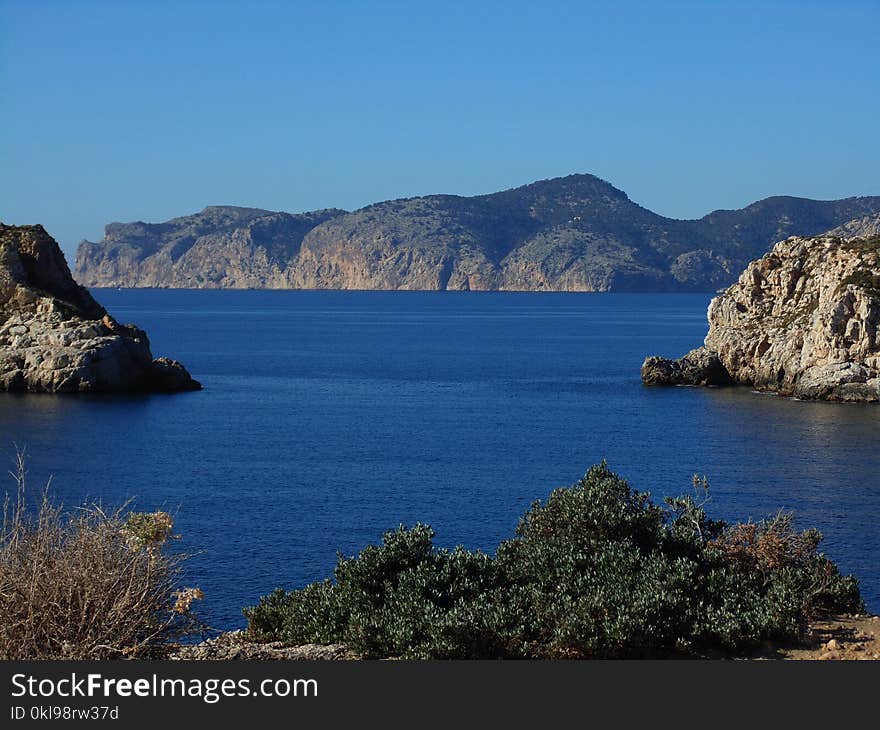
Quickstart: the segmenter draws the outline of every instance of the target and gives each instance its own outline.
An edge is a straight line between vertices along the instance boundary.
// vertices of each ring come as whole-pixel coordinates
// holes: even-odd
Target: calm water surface
[[[338,549],[351,554],[398,523],[428,522],[436,529],[438,544],[494,549],[533,500],[578,479],[588,466],[604,458],[635,486],[659,496],[688,491],[693,473],[708,474],[712,488],[711,514],[730,519],[758,518],[781,507],[795,510],[801,527],[817,526],[825,533],[824,551],[860,577],[869,606],[880,611],[880,407],[807,403],[733,390],[643,388],[637,372],[645,354],[678,355],[702,342],[708,295],[621,295],[478,293],[267,292],[103,290],[95,294],[119,320],[136,322],[150,333],[154,353],[181,359],[206,388],[201,392],[174,396],[110,397],[3,396],[0,400],[0,458],[12,458],[13,442],[27,445],[33,484],[52,476],[55,493],[70,505],[89,497],[115,504],[134,496],[138,509],[175,509],[185,548],[202,551],[189,565],[189,580],[206,590],[205,613],[214,627],[242,626],[241,608],[277,586],[294,587],[329,575]]]

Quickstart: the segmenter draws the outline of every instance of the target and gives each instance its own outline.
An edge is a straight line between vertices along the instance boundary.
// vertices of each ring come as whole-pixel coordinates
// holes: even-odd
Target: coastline
[[[689,655],[658,657],[673,660],[718,659],[755,661],[768,660],[791,661],[839,660],[850,661],[880,660],[880,616],[867,614],[841,614],[827,616],[811,622],[802,642],[791,644],[767,642],[752,654],[740,655],[715,653],[702,657]],[[343,644],[322,644],[286,645],[281,642],[260,642],[249,637],[246,630],[224,632],[195,644],[173,648],[167,658],[182,661],[356,661],[363,659]]]

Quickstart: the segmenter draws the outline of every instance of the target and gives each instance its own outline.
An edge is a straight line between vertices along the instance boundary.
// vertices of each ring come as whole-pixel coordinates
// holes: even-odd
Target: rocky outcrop
[[[717,384],[719,362],[730,382],[801,398],[846,401],[880,401],[880,236],[849,239],[826,235],[810,238],[792,237],[776,244],[770,253],[748,265],[737,282],[711,301],[708,312],[709,330],[703,347],[676,361],[648,357],[641,370],[645,384]]]
[[[147,335],[137,327],[117,323],[85,289],[75,283],[57,244],[41,226],[9,226],[0,224],[0,390],[40,392],[115,392],[138,391],[174,392],[201,388],[180,363],[164,358],[153,360]]]
[[[724,386],[733,384],[733,380],[717,354],[702,347],[691,351],[681,358],[674,360],[658,357],[648,357],[642,365],[641,376],[644,383],[648,385],[679,385]]]
[[[815,235],[854,218],[880,213],[880,196],[819,201],[788,197],[771,197],[740,210],[716,211],[698,220],[672,220],[637,205],[622,191],[592,175],[571,175],[482,196],[435,195],[381,202],[350,213],[334,209],[294,215],[257,209],[217,206],[163,223],[111,223],[101,243],[82,242],[76,257],[76,277],[89,287],[261,288],[580,291],[713,291],[732,282],[738,270],[786,235]]]

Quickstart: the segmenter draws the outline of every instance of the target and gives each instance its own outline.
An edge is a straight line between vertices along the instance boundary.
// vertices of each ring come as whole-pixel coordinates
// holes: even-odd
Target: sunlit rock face
[[[200,389],[199,385],[180,363],[165,358],[153,359],[146,333],[134,326],[117,323],[86,289],[75,283],[57,244],[41,226],[8,226],[0,224],[0,375],[0,390],[58,393],[154,391],[169,392]]]
[[[648,358],[642,368],[643,381],[649,384],[724,384],[717,382],[706,383],[705,371],[693,363],[719,361],[731,382],[802,398],[849,401],[880,401],[880,236],[853,238],[826,235],[807,238],[794,236],[776,244],[769,253],[748,265],[736,283],[712,300],[708,310],[709,331],[702,348],[679,360]]]

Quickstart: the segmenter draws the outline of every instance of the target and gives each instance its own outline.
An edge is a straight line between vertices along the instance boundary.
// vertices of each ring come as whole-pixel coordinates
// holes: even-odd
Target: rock
[[[200,389],[200,385],[194,381],[186,369],[180,362],[163,357],[153,360],[149,377],[149,389],[156,392],[172,393],[184,390]]]
[[[731,385],[733,381],[717,354],[702,347],[693,350],[681,358],[674,360],[658,357],[647,357],[641,368],[641,378],[646,385],[685,385],[718,386]]]
[[[703,347],[676,361],[648,357],[642,368],[642,379],[646,384],[713,384],[700,368],[717,360],[731,382],[804,399],[869,402],[880,402],[880,236],[849,239],[825,235],[809,238],[793,237],[777,243],[771,252],[748,265],[737,282],[711,301],[708,312],[709,328]]]
[[[179,660],[277,660],[282,661],[305,660],[345,660],[358,659],[357,655],[349,651],[345,645],[339,644],[322,645],[316,644],[309,644],[297,646],[286,646],[279,642],[260,642],[250,639],[245,631],[238,630],[224,633],[195,645],[179,647],[169,658]]]
[[[839,642],[835,639],[830,639],[824,646],[825,651],[836,651],[840,650],[841,646]]]
[[[869,237],[880,235],[880,214],[873,214],[852,220],[836,228],[829,231],[827,235],[836,236],[843,238],[871,238]]]
[[[74,282],[58,245],[41,226],[7,226],[0,223],[0,390],[61,393],[153,391],[172,392],[201,388],[180,363],[162,358],[154,361],[146,333],[135,326],[118,324],[94,299],[87,290]]]
[[[133,223],[112,223],[106,226],[104,238],[100,243],[82,241],[76,255],[76,273],[79,281],[93,287],[125,286],[195,288],[289,288],[288,264],[298,253],[304,237],[316,226],[346,212],[334,209],[295,214],[232,206],[209,206],[199,213],[174,219],[161,224]]]

